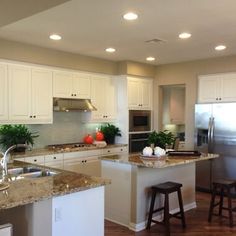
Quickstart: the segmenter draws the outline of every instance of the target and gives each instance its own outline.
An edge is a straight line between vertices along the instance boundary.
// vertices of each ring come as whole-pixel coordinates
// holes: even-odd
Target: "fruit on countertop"
[[[84,142],[84,143],[88,144],[92,144],[94,140],[92,136],[89,134],[85,136],[83,140]]]
[[[143,155],[146,156],[152,156],[153,152],[153,149],[150,147],[145,147],[143,150]]]
[[[96,134],[96,139],[95,137],[96,141],[103,141],[104,139],[104,135],[101,131],[97,131]]]
[[[167,152],[163,149],[159,147],[155,147],[154,152],[155,155],[158,156],[164,156],[166,153]]]

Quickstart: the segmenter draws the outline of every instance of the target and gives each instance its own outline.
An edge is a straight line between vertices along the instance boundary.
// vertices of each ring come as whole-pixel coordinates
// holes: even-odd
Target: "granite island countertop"
[[[210,160],[216,158],[220,157],[219,156],[218,154],[212,154],[206,153],[208,154],[203,154],[200,156],[169,156],[163,157],[158,159],[157,157],[153,158],[144,158],[139,154],[127,154],[119,155],[105,156],[101,157],[101,160],[115,162],[133,165],[140,167],[155,168],[164,168],[171,167],[179,165],[183,165],[199,161]]]
[[[45,167],[39,167],[44,168],[51,170],[55,170],[59,172],[58,174],[51,176],[42,177],[38,178],[25,178],[13,181],[8,182],[10,186],[5,190],[0,191],[0,210],[6,209],[28,204],[35,202],[44,200],[49,199],[56,196],[60,196],[72,193],[86,190],[110,184],[110,180],[105,179],[72,172]],[[23,163],[18,161],[14,161],[14,163],[9,166],[9,168],[20,167],[28,166],[28,163]]]

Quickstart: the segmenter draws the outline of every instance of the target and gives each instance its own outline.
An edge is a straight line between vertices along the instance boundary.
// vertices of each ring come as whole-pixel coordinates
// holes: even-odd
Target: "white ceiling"
[[[116,61],[128,60],[144,62],[147,56],[153,56],[158,59],[150,64],[162,64],[214,57],[236,54],[236,0],[71,0],[71,1],[18,21],[0,28],[0,38],[23,42],[50,48]],[[122,15],[128,11],[133,11],[138,13],[139,17],[137,21],[129,22],[123,20]],[[178,34],[184,31],[190,32],[193,36],[187,40],[179,40]],[[47,37],[52,33],[58,33],[64,38],[60,41],[52,41]],[[220,52],[215,51],[214,47],[219,44],[225,44],[227,49]],[[117,51],[113,54],[108,54],[103,50],[108,47],[114,47]],[[157,43],[146,43],[145,41],[155,38],[161,39],[165,42]]]

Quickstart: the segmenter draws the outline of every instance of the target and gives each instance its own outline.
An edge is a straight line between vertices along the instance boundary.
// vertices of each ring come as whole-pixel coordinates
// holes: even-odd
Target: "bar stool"
[[[232,205],[232,194],[231,190],[234,188],[236,188],[236,182],[232,180],[218,180],[212,183],[213,187],[212,192],[210,205],[208,218],[208,222],[211,222],[212,218],[212,215],[215,215],[222,216],[222,210],[227,210],[229,215],[229,223],[230,227],[233,227],[233,211],[236,211],[236,208],[233,208]],[[228,203],[228,207],[224,207],[224,197],[227,197]],[[217,206],[219,206],[219,210],[218,214],[214,214],[214,208]],[[219,201],[218,202],[214,202],[216,201],[216,196],[219,195],[220,195]]]
[[[182,227],[184,228],[186,227],[185,218],[184,214],[182,197],[181,190],[182,184],[173,182],[166,182],[151,187],[152,191],[152,195],[150,207],[147,224],[146,229],[150,229],[151,223],[153,222],[159,224],[165,225],[166,235],[170,236],[170,223],[169,221],[171,217],[174,217],[182,220]],[[180,210],[179,212],[172,214],[170,214],[169,209],[169,194],[177,191]],[[164,194],[165,198],[164,199],[164,206],[156,209],[154,210],[155,201],[157,193]],[[164,210],[164,220],[161,222],[157,221],[153,219],[153,214],[161,211]]]

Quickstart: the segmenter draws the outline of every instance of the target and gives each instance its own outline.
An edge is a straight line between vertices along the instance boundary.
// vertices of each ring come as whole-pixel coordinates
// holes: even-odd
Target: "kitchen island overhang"
[[[195,194],[195,163],[198,161],[212,161],[220,155],[214,154],[204,154],[199,157],[175,157],[177,156],[170,157],[165,161],[145,161],[136,154],[130,155],[118,155],[103,157],[102,160],[102,177],[111,179],[112,184],[105,188],[105,218],[128,227],[134,231],[139,231],[145,228],[150,199],[150,187],[157,184],[168,181],[172,181],[179,182],[183,184],[182,192],[185,211],[196,207]],[[172,212],[176,212],[178,209],[177,199],[174,193],[170,195],[170,208]],[[163,203],[163,199],[159,197],[158,206]],[[156,219],[160,218],[159,214]]]

